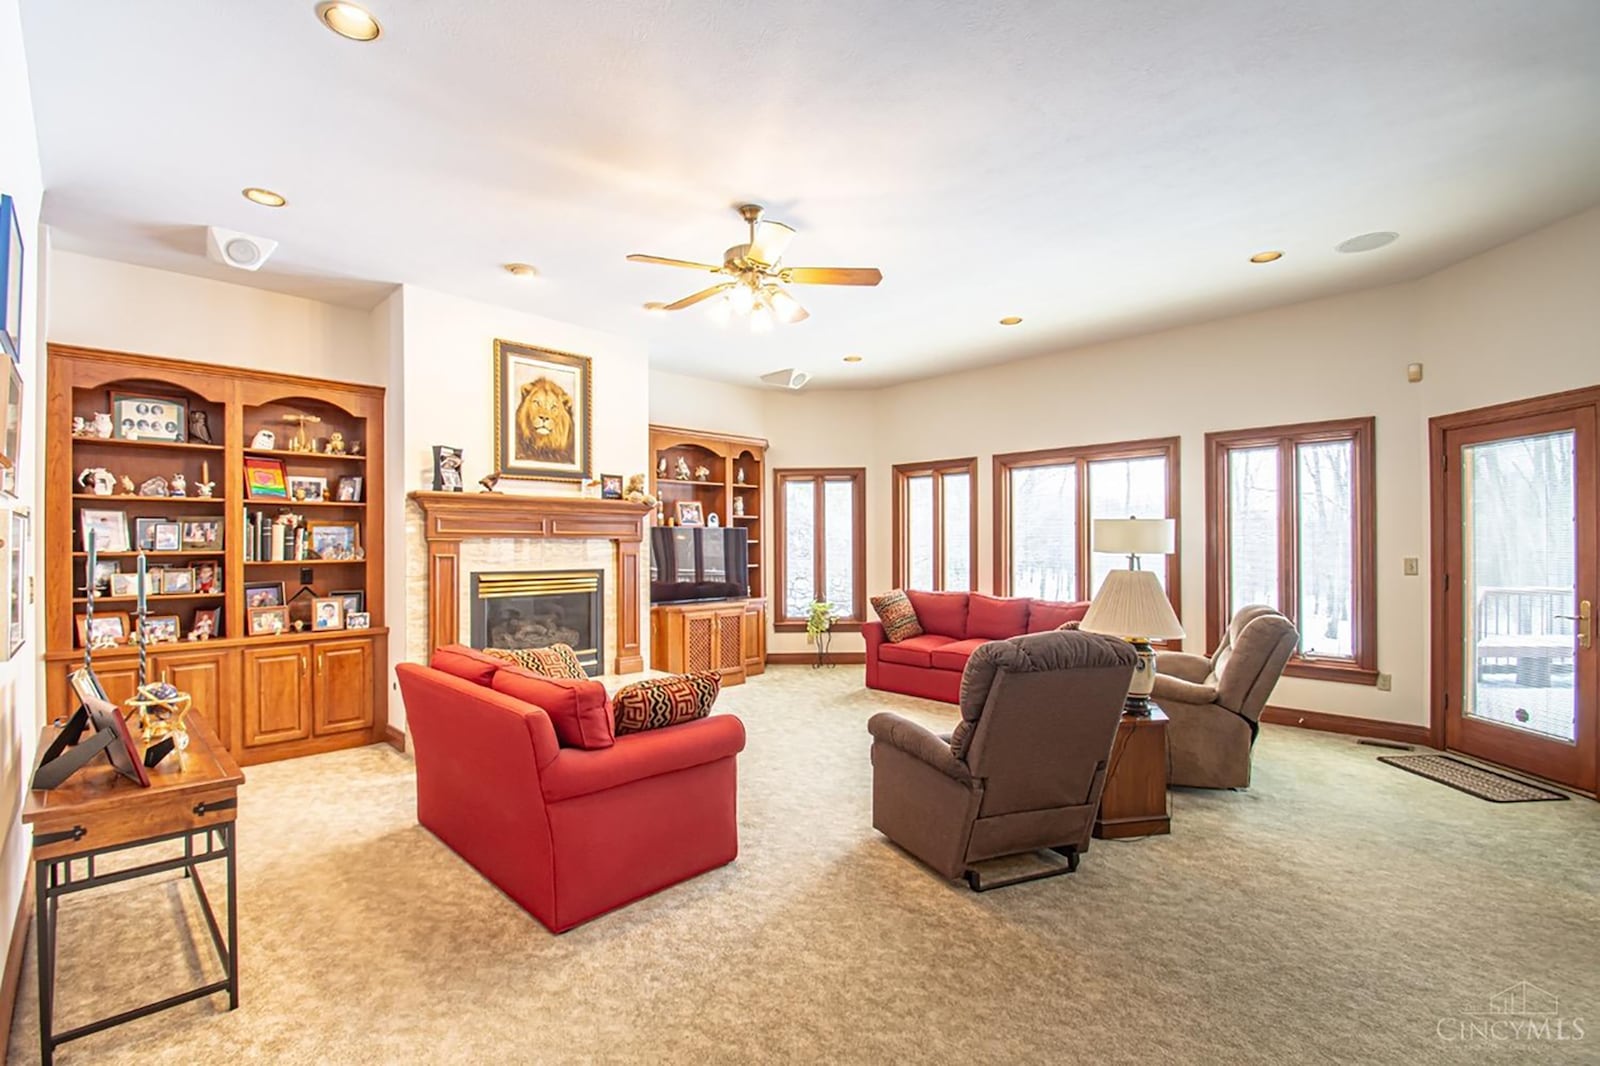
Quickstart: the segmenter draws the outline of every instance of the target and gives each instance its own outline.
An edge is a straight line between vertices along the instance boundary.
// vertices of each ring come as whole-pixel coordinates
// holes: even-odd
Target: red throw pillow
[[[966,638],[1004,639],[1025,634],[1028,630],[1029,601],[1025,598],[999,598],[973,592],[970,596],[966,627]]]
[[[1047,632],[1061,628],[1065,623],[1080,621],[1086,613],[1089,606],[1089,601],[1070,602],[1031,600],[1027,629],[1028,633]]]
[[[921,635],[924,631],[905,591],[896,589],[881,596],[871,598],[870,603],[882,622],[886,638],[893,644]]]
[[[625,686],[617,692],[613,700],[614,730],[617,736],[665,727],[702,718],[708,715],[720,690],[721,676],[712,670],[682,675],[651,679]]]
[[[544,710],[551,722],[561,746],[591,750],[611,747],[614,742],[611,711],[608,707],[604,687],[597,681],[544,678],[516,666],[507,664],[495,674],[492,684],[495,690]]]
[[[489,686],[495,674],[506,663],[463,645],[448,645],[436,649],[430,661],[430,667],[482,686]]]
[[[968,592],[934,592],[908,591],[908,596],[924,632],[960,639],[967,638]]]

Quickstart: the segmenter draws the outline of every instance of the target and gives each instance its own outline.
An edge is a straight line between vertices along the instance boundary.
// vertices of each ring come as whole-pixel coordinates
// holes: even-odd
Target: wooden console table
[[[203,719],[188,717],[190,745],[149,771],[152,786],[145,789],[118,775],[105,759],[98,759],[53,791],[30,791],[21,820],[32,827],[35,874],[36,939],[42,1063],[49,1065],[57,1046],[123,1023],[221,992],[228,992],[230,1011],[238,1006],[236,819],[238,790],[245,776]],[[56,1034],[53,1022],[57,907],[61,897],[136,878],[180,870],[195,888],[226,978]],[[182,854],[111,872],[96,872],[96,859],[110,853],[166,842],[182,845]],[[227,881],[227,936],[225,940],[198,872],[200,863],[225,861]],[[39,751],[45,751],[59,729],[48,725],[40,738]]]
[[[1122,715],[1113,744],[1107,777],[1093,831],[1095,838],[1112,839],[1170,833],[1170,801],[1167,788],[1168,774],[1167,715],[1153,703],[1147,716]]]

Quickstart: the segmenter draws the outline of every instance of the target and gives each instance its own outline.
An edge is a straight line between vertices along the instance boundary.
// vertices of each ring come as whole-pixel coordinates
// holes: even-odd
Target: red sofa
[[[1082,620],[1090,601],[1066,602],[988,596],[980,593],[907,591],[924,634],[893,644],[886,639],[881,623],[871,621],[863,626],[866,648],[866,681],[867,687],[958,704],[962,674],[972,650],[989,641],[1057,629],[1066,622]]]
[[[397,667],[415,759],[418,821],[548,928],[557,933],[733,860],[737,855],[736,756],[744,748],[745,732],[739,718],[724,714],[621,737],[593,750],[562,746],[550,716],[528,696],[561,708],[551,714],[595,717],[609,712],[604,687],[594,681],[554,681],[460,647],[440,648],[429,667],[404,663]]]

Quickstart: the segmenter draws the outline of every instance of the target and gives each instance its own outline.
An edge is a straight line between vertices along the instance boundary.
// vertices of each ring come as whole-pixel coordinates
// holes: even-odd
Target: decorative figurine
[[[652,505],[656,505],[656,498],[646,492],[646,476],[641,473],[628,476],[624,492],[624,499],[630,502],[641,503]]]
[[[262,450],[276,450],[277,446],[275,433],[269,429],[261,429],[254,434],[251,444],[251,449]]]
[[[502,476],[498,473],[491,473],[478,481],[481,487],[483,492],[494,493],[499,491],[495,487]]]
[[[720,527],[720,518],[717,512],[709,512],[706,517],[706,525],[710,528],[716,528]]]
[[[206,498],[211,498],[216,484],[212,481],[205,481],[197,484],[197,495]]]
[[[189,436],[192,441],[208,444],[214,443],[211,437],[207,411],[197,409],[191,411],[189,417]]]
[[[674,468],[676,478],[681,481],[688,481],[692,479],[690,468],[686,460],[681,456],[676,459]]]
[[[695,479],[701,481],[705,481],[709,480],[711,472],[709,468],[705,466],[700,466],[695,469]]]
[[[137,494],[142,497],[170,497],[169,485],[166,479],[158,476],[147,479],[141,484]]]
[[[746,479],[744,467],[740,466],[736,467],[735,478],[736,484],[743,485]]]
[[[183,497],[187,496],[187,482],[182,472],[174,473],[174,475],[170,481],[170,495],[174,497]]]
[[[313,450],[306,431],[306,424],[319,424],[323,421],[320,416],[300,413],[292,415],[287,415],[281,420],[286,423],[299,425],[295,436],[289,441],[289,450],[304,452]]]
[[[75,437],[81,437],[86,435],[87,429],[85,418],[82,416],[74,416],[72,422],[72,435]]]
[[[120,485],[125,495],[137,495],[137,487],[133,480],[128,475],[123,475],[120,479]]]
[[[93,436],[104,439],[112,437],[113,426],[111,415],[105,412],[98,412],[93,415]]]
[[[336,431],[331,433],[328,439],[326,449],[326,453],[330,455],[342,455],[346,454],[346,447],[342,433]]]
[[[87,468],[78,475],[77,482],[79,486],[90,490],[95,496],[111,496],[116,484],[114,476],[102,466],[95,468]]]
[[[735,496],[732,502],[732,515],[735,517],[744,517],[744,500],[742,496]]]
[[[657,470],[658,477],[666,477],[668,466],[668,460],[666,456],[662,456],[658,459]]]

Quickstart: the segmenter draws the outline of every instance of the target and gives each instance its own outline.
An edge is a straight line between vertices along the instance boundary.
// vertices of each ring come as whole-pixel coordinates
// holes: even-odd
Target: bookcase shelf
[[[384,741],[387,703],[383,504],[384,390],[378,387],[151,356],[51,344],[43,396],[45,429],[44,552],[46,718],[72,711],[74,699],[67,677],[83,661],[77,622],[85,612],[88,560],[80,528],[83,511],[120,512],[134,544],[135,518],[217,522],[219,545],[143,554],[153,569],[216,565],[221,592],[147,596],[151,612],[179,618],[180,640],[149,647],[150,679],[166,678],[193,697],[193,712],[206,718],[233,756],[243,765]],[[247,515],[287,511],[316,520],[354,523],[363,559],[245,562]],[[370,628],[250,636],[246,584],[281,583],[293,617],[332,592],[361,591]],[[194,419],[216,443],[116,439],[72,435],[72,419],[115,411],[118,400],[146,397],[180,404],[185,432]],[[324,477],[331,496],[344,476],[362,479],[360,501],[245,498],[245,457],[281,459],[287,477]],[[140,486],[154,477],[186,479],[190,496],[98,495],[84,491],[76,479],[83,470],[98,467]],[[111,701],[121,703],[134,693],[137,659],[121,648],[94,651],[98,675]],[[268,427],[285,443],[303,431],[309,439],[342,436],[348,447],[358,442],[363,455],[248,447],[257,432]],[[96,594],[93,601],[108,614],[129,614],[137,599]],[[218,621],[210,639],[188,640],[200,612]],[[139,551],[97,552],[126,575]],[[300,569],[309,571],[311,596],[301,596]],[[215,496],[192,495],[209,480]]]

